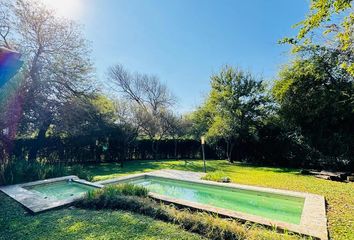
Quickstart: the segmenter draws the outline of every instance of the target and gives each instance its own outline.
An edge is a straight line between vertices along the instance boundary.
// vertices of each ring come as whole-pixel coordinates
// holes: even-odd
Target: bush
[[[120,184],[122,185],[118,185],[107,187],[110,188],[114,188],[121,192],[124,195],[132,196],[147,197],[148,193],[148,191],[145,187],[137,186],[139,185],[129,184]]]
[[[66,164],[51,164],[44,162],[34,161],[36,162],[29,162],[29,161],[17,158],[15,158],[10,161],[6,165],[0,166],[1,171],[0,174],[0,185],[7,185],[20,183],[45,179],[65,176],[66,175],[75,175],[84,180],[92,181],[94,176],[81,165],[76,165],[68,167]]]
[[[78,202],[77,206],[90,209],[103,209],[126,210],[150,216],[158,219],[167,221],[168,216],[158,203],[147,197],[147,190],[142,187],[138,187],[132,188],[130,184],[120,185],[108,186],[102,189],[98,189],[88,192],[85,198]]]
[[[65,163],[77,163],[98,162],[102,161],[109,162],[119,162],[128,160],[155,159],[156,157],[159,159],[201,159],[201,146],[199,140],[185,139],[180,139],[176,140],[170,139],[166,139],[157,141],[146,139],[138,139],[127,145],[122,139],[122,135],[102,132],[95,132],[90,135],[73,137],[68,138],[50,137],[46,138],[43,144],[38,151],[38,159],[45,159],[45,161],[52,163],[64,162]],[[26,158],[33,147],[37,144],[35,139],[18,139],[14,141],[14,147],[10,154],[11,157]],[[206,156],[210,159],[220,159],[224,158],[223,153],[218,151],[216,146],[205,145],[205,150]],[[153,141],[157,144],[158,148],[157,154],[152,150],[151,146]]]
[[[203,177],[202,178],[203,180],[207,180],[221,182],[229,182],[231,181],[230,177],[226,175],[223,171],[217,171],[209,173],[208,173]]]
[[[148,193],[148,190],[144,187],[128,183],[124,183],[126,184],[122,184],[107,186],[103,189],[101,189],[99,190],[102,195],[111,196],[119,195],[132,196],[147,197]]]
[[[222,240],[241,240],[245,239],[250,240],[262,239],[266,240],[275,239],[298,239],[297,237],[286,234],[279,235],[276,231],[269,231],[253,224],[242,224],[234,220],[221,218],[216,215],[212,215],[204,212],[193,212],[187,209],[178,209],[174,206],[161,204],[154,200],[147,197],[147,190],[142,187],[133,187],[129,184],[123,184],[125,185],[108,186],[102,189],[94,190],[88,193],[86,197],[77,203],[78,207],[90,209],[102,209],[125,210],[149,216],[156,219],[168,222],[172,222],[178,225],[184,229],[191,232],[197,233],[209,239]]]
[[[74,165],[71,167],[69,167],[68,174],[75,175],[79,177],[80,179],[84,179],[88,181],[92,181],[94,176],[88,171],[84,169],[85,168],[81,165],[77,164],[78,165]]]
[[[14,159],[4,166],[3,171],[0,175],[1,175],[0,180],[0,185],[16,184],[19,183],[31,181],[40,180],[48,178],[60,177],[61,176],[66,175],[66,170],[64,165],[55,165],[38,162],[30,162],[25,160],[19,159]]]

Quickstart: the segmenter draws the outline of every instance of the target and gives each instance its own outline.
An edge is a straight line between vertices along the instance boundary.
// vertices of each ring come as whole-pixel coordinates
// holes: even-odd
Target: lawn
[[[150,218],[119,211],[112,212],[108,211],[95,211],[72,209],[65,209],[47,212],[33,217],[29,215],[17,204],[0,193],[0,228],[2,232],[0,239],[70,239],[74,238],[81,239],[129,239],[198,239],[198,236],[186,232],[173,225],[154,220]],[[354,239],[354,183],[341,183],[318,179],[313,177],[300,175],[298,170],[294,169],[259,167],[236,164],[230,164],[225,161],[207,161],[208,172],[223,171],[223,173],[231,178],[232,182],[253,185],[307,192],[324,195],[328,204],[327,213],[330,235],[332,239],[345,240]],[[134,161],[125,163],[123,170],[119,165],[114,163],[84,166],[93,176],[95,181],[111,178],[133,173],[144,172],[162,169],[171,169],[195,171],[203,171],[202,161],[191,161],[186,164],[182,161]]]
[[[187,232],[172,224],[154,220],[151,218],[136,214],[120,211],[96,211],[77,209],[63,209],[50,211],[34,216],[29,214],[18,204],[0,192],[0,240],[23,240],[58,239],[62,240],[67,239],[93,239],[97,240],[120,239],[183,239],[198,240],[203,239],[198,235]]]

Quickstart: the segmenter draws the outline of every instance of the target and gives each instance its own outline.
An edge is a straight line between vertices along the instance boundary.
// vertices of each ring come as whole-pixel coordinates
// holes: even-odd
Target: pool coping
[[[59,200],[52,198],[48,198],[44,199],[40,194],[33,191],[27,190],[26,187],[30,187],[32,186],[51,183],[71,179],[75,182],[99,188],[101,188],[104,186],[97,183],[88,182],[88,181],[80,179],[74,175],[37,181],[20,184],[6,186],[0,187],[0,191],[4,192],[4,193],[18,202],[22,205],[32,213],[37,213],[60,207],[68,205],[82,198],[84,196],[78,196],[65,199]]]
[[[149,193],[149,196],[153,198],[164,202],[171,203],[191,208],[219,214],[221,216],[230,217],[245,222],[247,221],[271,227],[275,227],[279,230],[285,230],[293,232],[323,240],[328,240],[327,221],[326,215],[325,198],[319,195],[308,193],[277,189],[231,183],[224,183],[202,180],[196,176],[191,172],[186,172],[186,174],[173,174],[177,172],[184,172],[186,171],[170,170],[160,170],[152,172],[135,174],[97,182],[95,182],[102,185],[113,184],[136,178],[144,178],[149,176],[166,178],[216,186],[231,188],[236,188],[246,190],[257,191],[303,198],[305,199],[300,224],[293,224],[280,221],[272,220],[263,217],[215,207],[208,205],[169,197],[153,193]]]

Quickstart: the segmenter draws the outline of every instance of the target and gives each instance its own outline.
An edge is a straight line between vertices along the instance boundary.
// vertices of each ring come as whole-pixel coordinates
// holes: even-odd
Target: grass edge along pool
[[[146,187],[151,193],[200,204],[210,205],[210,206],[262,217],[271,220],[279,221],[292,224],[300,224],[305,199],[300,197],[290,196],[281,194],[243,189],[232,187],[212,185],[196,182],[150,176],[146,176],[145,178],[137,178],[126,180],[123,182],[135,184]]]

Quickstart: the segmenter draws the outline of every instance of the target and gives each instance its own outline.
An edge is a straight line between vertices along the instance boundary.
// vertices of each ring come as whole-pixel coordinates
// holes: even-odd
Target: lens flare
[[[24,93],[23,89],[22,84],[18,84],[18,86],[11,88],[4,87],[5,83],[11,79],[19,70],[23,62],[20,59],[21,55],[14,51],[4,48],[0,48],[0,105],[1,109],[0,118],[0,151],[2,147],[8,152],[11,148],[12,144],[12,140],[16,137],[17,130],[22,114],[22,110]]]
[[[18,71],[22,64],[22,61],[20,61],[20,54],[14,51],[4,48],[0,48],[0,88]]]

